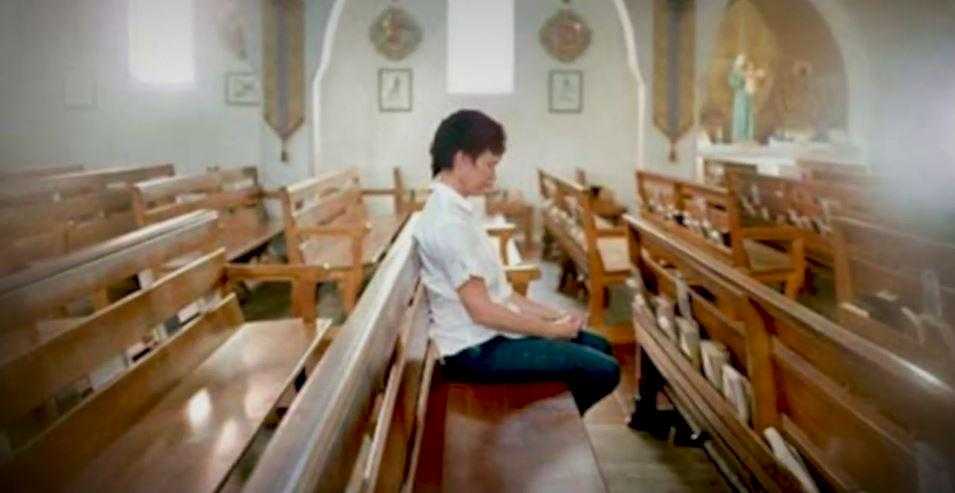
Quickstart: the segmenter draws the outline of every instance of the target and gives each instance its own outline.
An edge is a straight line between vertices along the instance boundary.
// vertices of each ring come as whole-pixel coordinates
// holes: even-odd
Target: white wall
[[[955,239],[955,104],[955,6],[949,0],[917,0],[901,3],[888,0],[849,0],[865,40],[870,62],[868,112],[871,118],[867,131],[869,146],[868,158],[873,168],[880,174],[887,175],[892,186],[891,201],[913,221]]]
[[[173,162],[179,172],[200,171],[208,164],[237,165],[258,164],[264,182],[274,186],[310,175],[310,131],[304,126],[289,140],[290,163],[280,163],[280,141],[264,123],[261,106],[233,106],[225,104],[224,83],[226,71],[259,72],[258,57],[243,61],[226,51],[217,34],[215,2],[196,0],[195,28],[196,86],[179,90],[145,86],[130,76],[128,65],[127,0],[6,0],[2,3],[3,25],[0,80],[3,95],[0,99],[0,167],[48,163],[82,163],[93,166],[150,162]],[[90,70],[97,83],[96,104],[93,108],[66,108],[64,104],[64,74],[71,66]],[[309,78],[317,65],[318,29],[314,28],[326,11],[315,2],[308,2],[306,50],[307,70],[303,77]],[[257,55],[260,25],[257,8],[253,8],[249,34],[253,53]]]
[[[446,43],[446,1],[408,0],[402,4],[416,17],[425,34],[417,51],[400,63],[391,63],[376,53],[368,38],[368,28],[385,4],[363,0],[350,0],[344,4],[327,72],[318,90],[321,116],[316,168],[320,171],[358,165],[368,185],[390,185],[392,166],[401,166],[408,183],[421,185],[430,181],[429,145],[440,120],[459,108],[479,108],[503,123],[508,135],[508,150],[499,173],[499,184],[523,189],[529,197],[537,198],[536,169],[540,165],[571,178],[574,166],[585,166],[595,182],[610,185],[628,204],[634,201],[633,171],[636,165],[637,121],[636,80],[630,72],[619,18],[612,2],[575,2],[575,7],[594,29],[591,48],[573,64],[567,65],[551,59],[538,42],[538,30],[560,4],[543,0],[516,0],[516,54],[515,93],[503,96],[470,96],[448,95],[445,89]],[[379,113],[377,106],[377,69],[383,67],[410,68],[414,70],[414,110],[409,113]],[[548,70],[566,68],[584,70],[584,108],[581,114],[548,114],[547,89]]]

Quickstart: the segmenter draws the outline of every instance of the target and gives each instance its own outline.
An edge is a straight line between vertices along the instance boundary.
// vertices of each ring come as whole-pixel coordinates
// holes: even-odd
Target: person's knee
[[[587,379],[595,388],[599,388],[605,395],[613,391],[619,383],[620,379],[620,368],[618,362],[611,356],[601,355],[597,358],[593,358],[586,369]]]

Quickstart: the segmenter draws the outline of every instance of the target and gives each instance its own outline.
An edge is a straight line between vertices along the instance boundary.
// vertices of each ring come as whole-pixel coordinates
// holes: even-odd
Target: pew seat
[[[761,242],[747,239],[743,242],[743,246],[749,259],[753,272],[764,274],[775,271],[779,271],[787,274],[792,271],[793,267],[792,259],[789,255]]]
[[[343,269],[352,266],[351,239],[345,236],[313,236],[303,242],[301,249],[306,263],[313,265],[327,265],[333,269]],[[383,255],[405,220],[405,216],[397,215],[381,215],[369,217],[369,228],[365,240],[361,261],[363,266],[369,267],[381,259]]]
[[[588,492],[606,491],[606,486],[585,428],[571,395],[564,385],[555,382],[523,384],[477,384],[440,381],[435,379],[430,394],[421,455],[414,492],[464,492],[477,490],[503,492]]]
[[[157,397],[158,401],[90,464],[71,487],[79,491],[214,491],[228,474],[281,396],[304,365],[306,356],[314,351],[319,339],[315,337],[328,326],[325,320],[317,332],[297,319],[245,323],[237,327],[224,327],[218,330],[235,331],[219,348],[171,388]],[[158,433],[163,439],[155,440]]]

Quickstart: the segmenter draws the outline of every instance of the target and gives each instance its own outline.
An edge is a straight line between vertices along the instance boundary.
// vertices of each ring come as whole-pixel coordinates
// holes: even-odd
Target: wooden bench
[[[838,319],[841,324],[863,337],[929,367],[955,369],[955,245],[947,244],[848,217],[836,217],[834,221],[836,257],[836,293],[839,304]]]
[[[634,420],[652,419],[656,393],[664,387],[699,438],[721,446],[717,462],[740,488],[770,491],[799,491],[801,482],[813,483],[822,491],[951,491],[955,450],[949,438],[955,429],[950,417],[955,405],[952,373],[939,371],[872,342],[800,305],[725,264],[646,219],[626,217],[642,253],[639,257],[644,302],[634,301],[634,320],[641,348],[640,405]],[[750,389],[751,405],[735,406],[707,376],[681,342],[672,341],[660,320],[673,314],[684,316],[676,287],[681,277],[689,288],[692,316],[699,325],[699,339],[722,342],[735,373],[728,389]],[[791,447],[773,448],[764,438],[771,427]],[[666,304],[651,301],[660,295],[667,299]],[[727,385],[724,366],[724,375],[719,386]]]
[[[9,168],[5,168],[0,167],[0,178],[5,182],[8,180],[16,180],[33,179],[57,175],[84,171],[84,166],[80,164],[75,164],[71,165],[51,165],[29,166],[22,166]]]
[[[226,249],[227,257],[230,261],[252,255],[260,251],[276,236],[282,231],[282,223],[280,219],[270,217],[263,203],[268,196],[258,183],[257,170],[253,167],[229,169],[212,169],[207,172],[159,179],[138,183],[133,188],[134,193],[133,200],[136,222],[140,227],[200,209],[216,210],[219,214],[222,244]]]
[[[397,205],[399,198],[395,189],[362,189],[357,169],[352,168],[341,171],[333,172],[284,187],[279,192],[283,207],[285,233],[289,262],[295,264],[323,266],[328,272],[328,278],[322,281],[333,281],[339,284],[345,309],[349,311],[354,307],[367,269],[373,268],[382,258],[407,219],[408,213],[400,209],[391,214],[373,216],[368,213],[364,200],[365,196],[395,196]]]
[[[542,210],[545,232],[553,238],[576,268],[578,273],[584,276],[589,297],[588,303],[591,326],[601,327],[605,326],[604,313],[608,298],[607,287],[616,284],[622,284],[631,273],[632,268],[626,229],[622,226],[615,226],[594,213],[592,205],[593,197],[589,190],[578,184],[560,178],[538,169],[541,194],[544,199]]]
[[[589,189],[594,198],[592,205],[596,214],[614,224],[618,224],[627,211],[626,207],[619,203],[610,189],[602,186],[591,183],[587,178],[586,171],[581,168],[575,168],[575,180],[581,185]]]
[[[213,491],[232,480],[229,475],[279,403],[291,398],[293,381],[314,364],[329,341],[323,338],[329,324],[323,320],[314,325],[297,318],[246,323],[230,286],[241,279],[285,280],[293,283],[293,291],[307,293],[322,269],[268,265],[227,265],[224,249],[219,248],[160,278],[34,347],[15,355],[5,355],[0,365],[0,417],[5,424],[47,401],[53,395],[164,325],[172,333],[146,356],[114,376],[31,439],[14,447],[13,455],[0,463],[0,482],[12,491],[78,490]],[[160,258],[177,254],[184,244],[203,242],[217,227],[215,212],[202,212],[197,230],[179,229],[74,266],[65,272],[21,287],[4,300],[26,300],[35,305],[46,298],[61,299],[69,292],[104,277],[150,268]],[[193,314],[185,321],[179,319],[182,310],[195,306]],[[304,311],[297,304],[292,311]]]
[[[833,267],[833,252],[831,218],[837,214],[872,221],[879,217],[875,183],[857,185],[824,183],[812,180],[770,176],[752,173],[729,172],[726,179],[732,183],[733,189],[744,195],[749,206],[740,208],[745,222],[787,224],[802,230],[807,257],[829,268]]]
[[[787,296],[795,298],[804,284],[806,270],[803,232],[794,226],[767,221],[743,213],[742,192],[730,183],[730,189],[695,183],[647,171],[636,170],[637,193],[641,203],[640,216],[657,223],[660,227],[729,264],[738,267],[760,281],[773,284],[781,283]],[[770,242],[781,245],[782,249],[771,247]],[[743,175],[730,173],[729,178]]]
[[[433,381],[437,364],[436,352],[427,339],[427,303],[412,238],[413,216],[375,273],[361,299],[294,402],[246,483],[245,490],[254,492],[329,491],[460,491],[458,480],[449,474],[434,478],[435,464],[426,461],[452,453],[460,459],[463,472],[488,455],[514,458],[515,443],[527,443],[520,451],[523,468],[511,463],[494,472],[498,484],[508,484],[508,491],[536,491],[530,487],[552,485],[545,480],[576,471],[581,477],[575,486],[587,479],[599,480],[596,464],[579,415],[567,390],[545,385],[543,393],[514,386],[448,386]],[[487,420],[461,434],[444,433],[446,426],[480,418]],[[522,482],[532,470],[537,472],[538,483]],[[488,438],[503,436],[512,439],[489,442]],[[444,399],[448,408],[434,411]]]
[[[104,169],[17,180],[0,185],[0,233],[7,239],[0,251],[0,276],[14,272],[46,259],[53,258],[106,240],[135,229],[129,184],[154,177],[171,175],[174,167],[168,165]]]
[[[112,301],[131,294],[152,282],[159,272],[155,269],[142,267],[147,260],[152,268],[183,256],[197,257],[211,252],[218,241],[214,221],[210,222],[206,210],[193,213],[137,230],[100,244],[82,249],[59,258],[30,267],[0,280],[0,307],[7,315],[0,327],[0,361],[13,361],[69,331],[97,312],[110,306]],[[113,375],[127,367],[152,348],[163,336],[165,329],[158,326],[154,332],[133,343],[60,392],[38,409],[12,423],[0,419],[0,426],[7,428],[8,440],[16,447],[75,405],[77,398],[98,389],[110,381]],[[83,266],[104,258],[122,258],[129,259],[123,264],[80,279],[70,273]]]
[[[726,187],[727,183],[726,176],[731,172],[750,173],[754,174],[758,173],[758,167],[754,164],[742,163],[709,158],[703,159],[703,171],[702,182],[708,185],[719,187]]]

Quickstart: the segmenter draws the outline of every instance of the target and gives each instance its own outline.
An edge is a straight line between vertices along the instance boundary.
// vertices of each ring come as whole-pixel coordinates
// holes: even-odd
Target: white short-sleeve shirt
[[[414,235],[422,268],[422,279],[428,295],[430,319],[430,334],[442,356],[450,356],[466,348],[480,344],[498,335],[516,338],[524,336],[496,330],[473,321],[459,297],[456,290],[472,277],[480,278],[485,282],[490,300],[504,305],[513,293],[497,254],[480,218],[471,203],[452,188],[436,181],[432,187],[433,191],[415,225]]]

